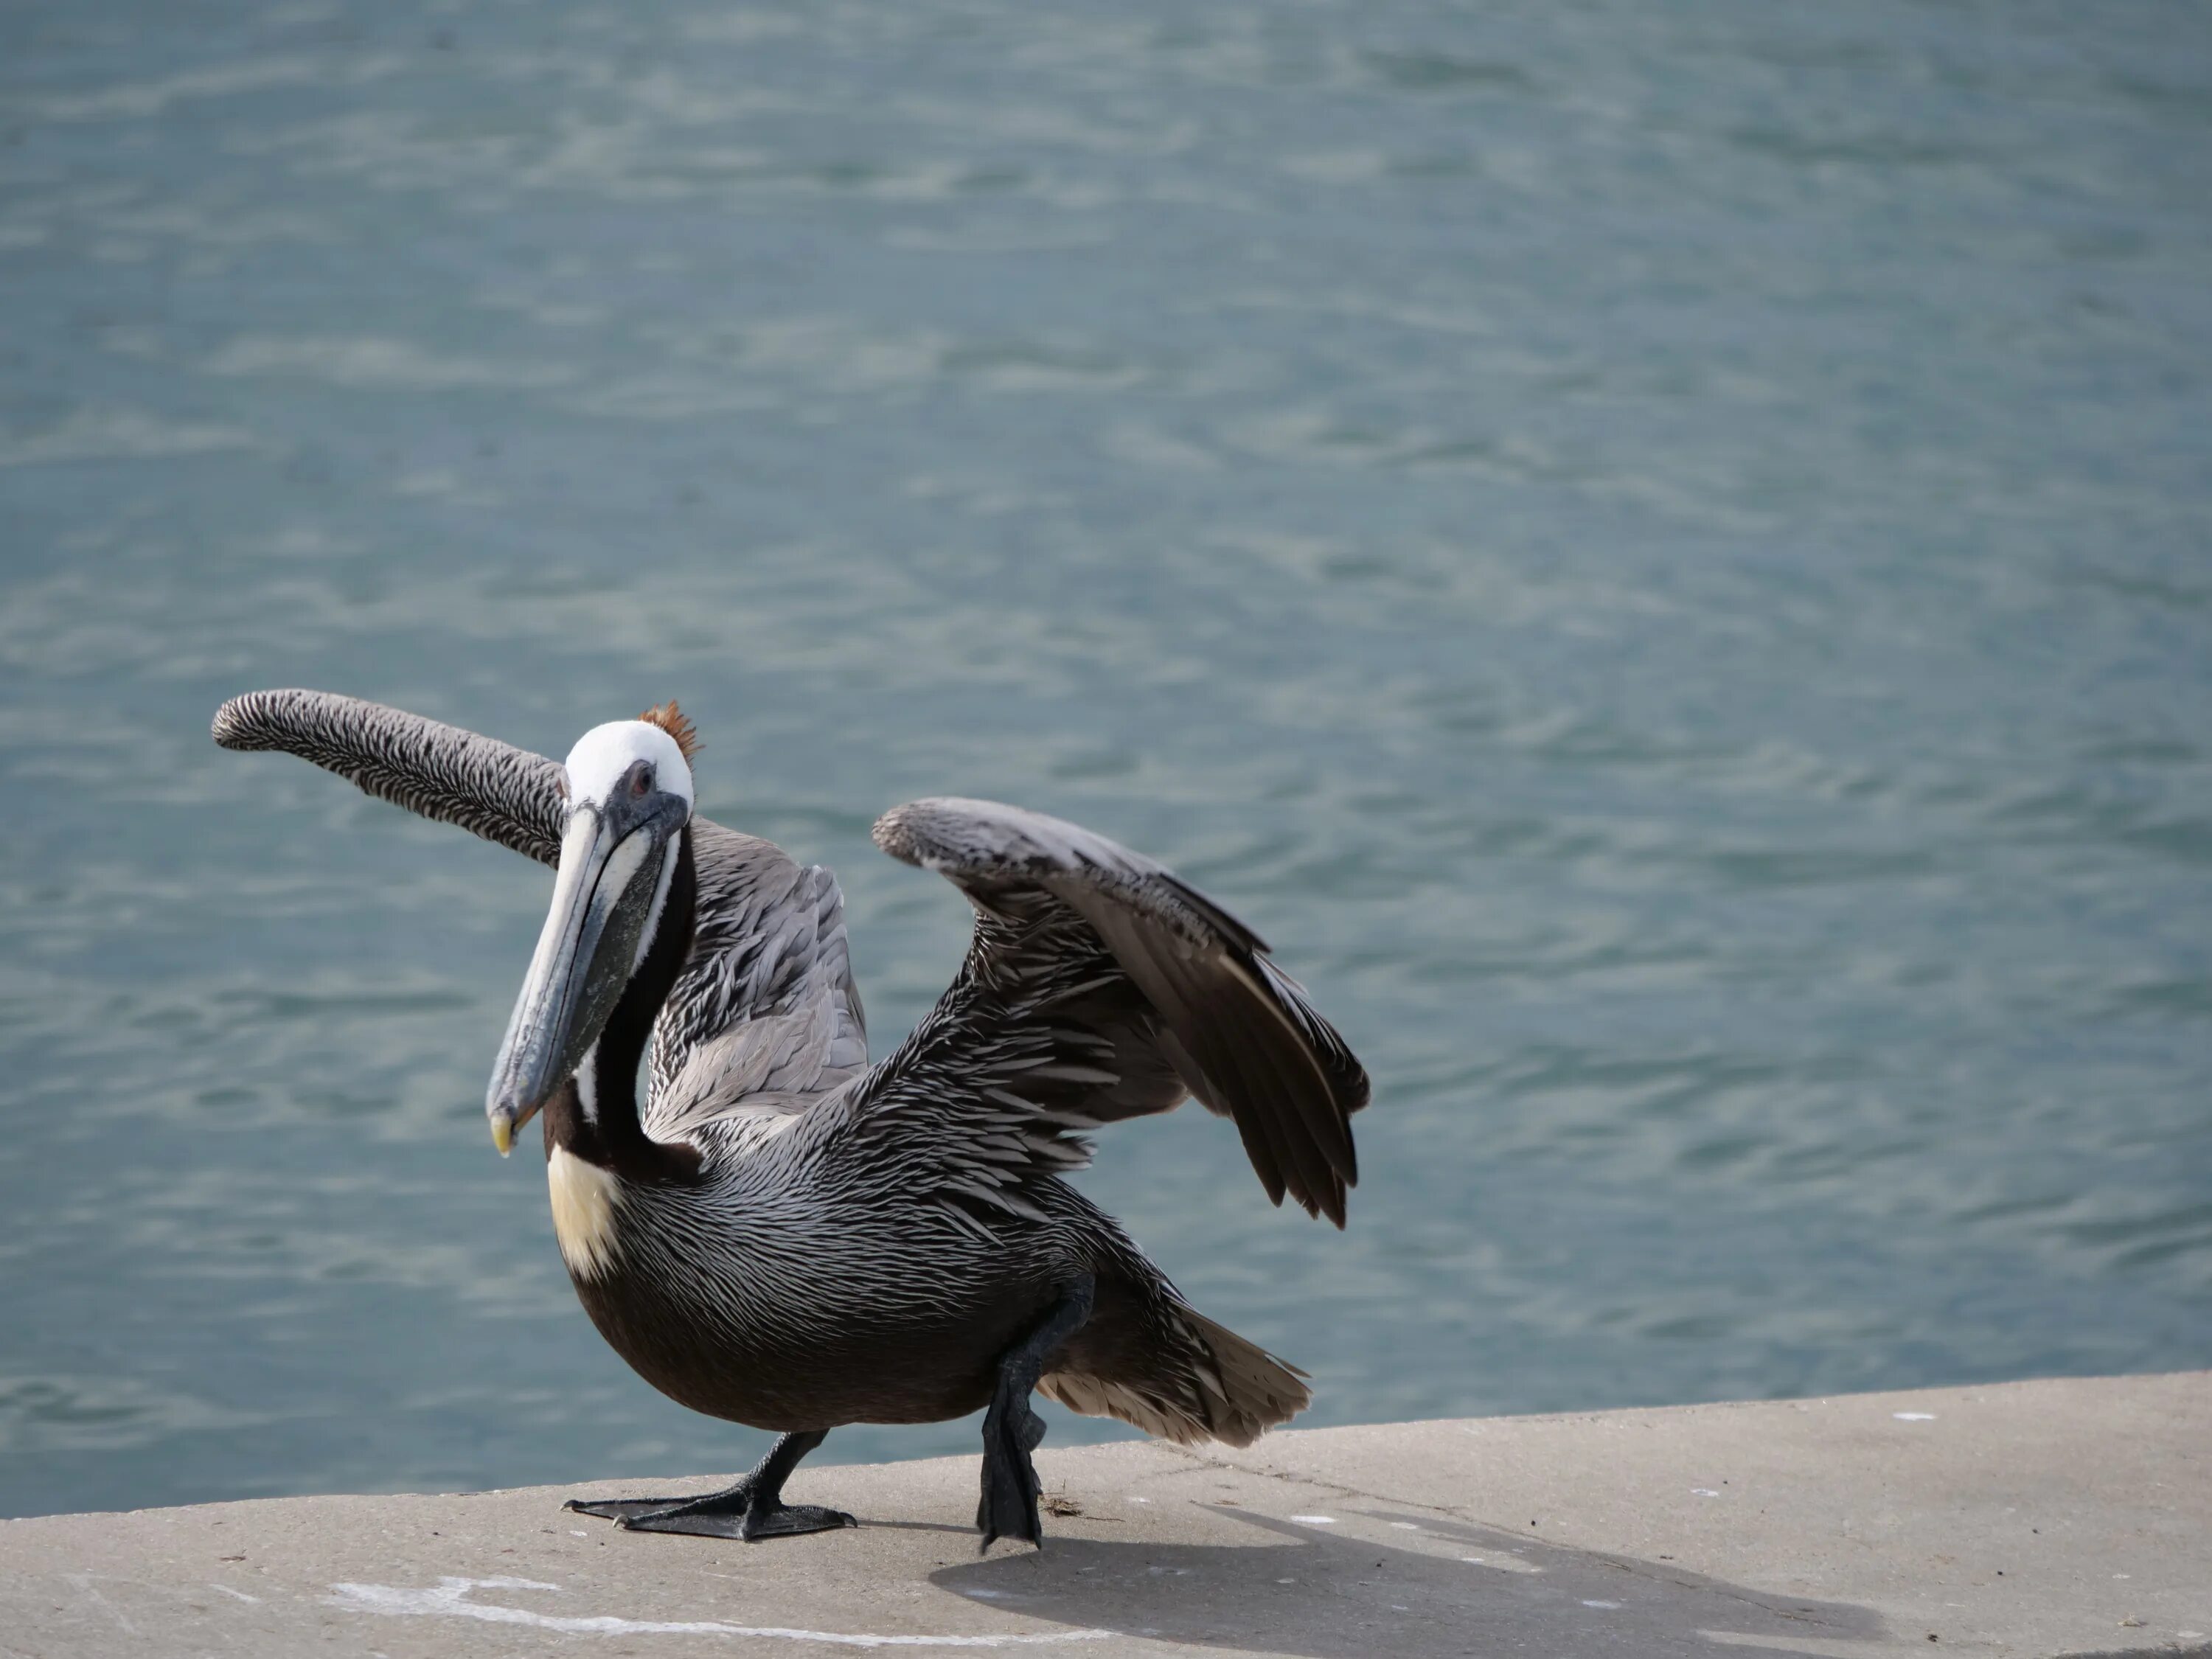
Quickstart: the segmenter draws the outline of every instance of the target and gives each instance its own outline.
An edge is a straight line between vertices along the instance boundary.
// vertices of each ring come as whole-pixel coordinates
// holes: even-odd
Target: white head
[[[573,746],[563,768],[562,791],[568,805],[552,904],[508,1027],[486,1100],[495,1143],[505,1152],[515,1127],[529,1119],[573,1075],[594,1046],[654,941],[692,812],[695,790],[688,760],[697,746],[692,728],[672,702],[637,720],[609,723],[590,730]]]
[[[585,801],[604,805],[620,788],[645,793],[655,788],[680,798],[688,813],[694,802],[694,787],[684,746],[662,726],[641,720],[605,723],[589,731],[575,743],[564,763],[565,793],[572,806]]]

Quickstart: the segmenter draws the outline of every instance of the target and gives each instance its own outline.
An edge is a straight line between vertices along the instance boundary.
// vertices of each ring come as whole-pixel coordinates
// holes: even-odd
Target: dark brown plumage
[[[936,1421],[988,1405],[983,1531],[1037,1535],[1028,1390],[1176,1441],[1245,1443],[1309,1402],[1301,1373],[1196,1312],[1118,1226],[1064,1179],[1089,1160],[1088,1131],[1196,1099],[1234,1121],[1264,1188],[1341,1226],[1358,1169],[1349,1119],[1370,1097],[1364,1070],[1253,931],[1161,866],[1073,823],[994,803],[940,798],[896,807],[874,827],[884,852],[951,879],[975,910],[974,939],[953,984],[902,1044],[871,1068],[834,878],[690,813],[688,767],[697,734],[673,702],[588,735],[605,798],[564,801],[564,768],[495,741],[349,698],[283,690],[234,699],[215,720],[225,747],[290,750],[414,811],[462,825],[569,872],[585,846],[633,849],[617,890],[640,945],[569,1080],[543,1102],[556,1231],[581,1300],[604,1336],[654,1386],[700,1412],[786,1432],[787,1441],[748,1484],[672,1508],[624,1498],[589,1506],[631,1525],[749,1536],[839,1523],[776,1498],[789,1467],[839,1423]],[[635,1079],[649,1055],[651,1090],[640,1102]]]

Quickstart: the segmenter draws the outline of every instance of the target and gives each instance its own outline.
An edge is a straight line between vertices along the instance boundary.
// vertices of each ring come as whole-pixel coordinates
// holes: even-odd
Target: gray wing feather
[[[381,705],[331,693],[295,689],[249,692],[224,702],[213,719],[212,733],[219,745],[234,750],[285,750],[345,778],[369,794],[435,820],[453,823],[550,866],[557,860],[563,817],[560,764],[542,756],[464,730]]]
[[[856,1122],[892,1125],[929,1117],[958,1180],[982,1187],[990,1202],[1016,1209],[1024,1180],[1080,1164],[1089,1150],[1074,1131],[1174,1107],[1187,1093],[1237,1123],[1249,1157],[1273,1202],[1287,1194],[1309,1211],[1343,1224],[1346,1189],[1358,1177],[1349,1119],[1370,1097],[1364,1070],[1296,983],[1273,964],[1259,936],[1164,867],[1078,825],[994,803],[940,798],[897,807],[877,823],[874,840],[894,858],[945,874],[964,890],[978,913],[975,935],[957,980],[910,1038],[854,1090]]]
[[[641,1116],[648,1133],[674,1139],[711,1118],[745,1109],[752,1094],[811,1096],[842,1085],[866,1067],[865,1016],[851,979],[840,890],[829,871],[800,866],[772,844],[695,817],[692,835],[699,883],[694,947],[655,1027],[651,1067],[653,1087]],[[226,749],[289,751],[346,778],[369,794],[438,821],[452,823],[550,866],[557,860],[564,813],[560,763],[527,750],[380,704],[313,690],[248,692],[223,703],[212,722],[216,741]]]
[[[865,1013],[851,974],[841,890],[828,869],[800,866],[773,844],[695,817],[692,831],[700,892],[692,951],[656,1024],[651,1061],[652,1089],[641,1117],[648,1133],[663,1139],[682,1139],[705,1121],[753,1109],[792,1110],[856,1078],[866,1066]]]

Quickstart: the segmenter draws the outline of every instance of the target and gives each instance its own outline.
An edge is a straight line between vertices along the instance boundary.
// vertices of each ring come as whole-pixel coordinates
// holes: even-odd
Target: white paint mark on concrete
[[[558,1585],[515,1577],[471,1578],[447,1577],[431,1589],[347,1583],[334,1583],[325,1603],[344,1610],[391,1616],[449,1617],[526,1626],[567,1634],[640,1635],[711,1635],[760,1639],[774,1638],[851,1648],[960,1648],[988,1649],[1046,1645],[1107,1638],[1112,1632],[1093,1629],[1038,1633],[915,1635],[825,1632],[787,1627],[738,1626],[717,1620],[641,1620],[611,1615],[563,1616],[468,1599],[478,1589],[559,1592]]]
[[[1291,1522],[1302,1524],[1325,1526],[1336,1524],[1335,1517],[1325,1515],[1294,1515],[1289,1517]]]
[[[1893,1413],[1893,1419],[1904,1422],[1922,1422],[1936,1420],[1934,1413],[1912,1412],[1897,1412]]]
[[[1394,1529],[1413,1530],[1420,1530],[1419,1524],[1410,1522],[1399,1522],[1389,1523]]]
[[[231,1588],[226,1585],[210,1581],[207,1587],[246,1603],[258,1604],[261,1598]]]
[[[1602,1610],[1618,1610],[1621,1605],[1619,1601],[1601,1599],[1583,1599],[1581,1604],[1586,1607]]]
[[[1705,1498],[1717,1498],[1721,1495],[1717,1490],[1704,1488],[1692,1489],[1692,1495]]]

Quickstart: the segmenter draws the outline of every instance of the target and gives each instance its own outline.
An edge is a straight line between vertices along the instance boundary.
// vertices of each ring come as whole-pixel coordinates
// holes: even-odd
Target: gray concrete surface
[[[1568,1416],[1425,1423],[1281,1433],[1243,1453],[1126,1444],[1040,1453],[1053,1534],[1042,1554],[1008,1544],[976,1557],[974,1460],[802,1468],[790,1495],[852,1509],[860,1529],[755,1545],[626,1533],[558,1510],[565,1496],[703,1486],[595,1479],[568,1487],[437,1497],[327,1497],[0,1522],[0,1653],[57,1659],[79,1655],[731,1656],[894,1650],[1061,1650],[1098,1657],[1202,1652],[1335,1659],[1606,1656],[2212,1654],[2212,1372]]]

